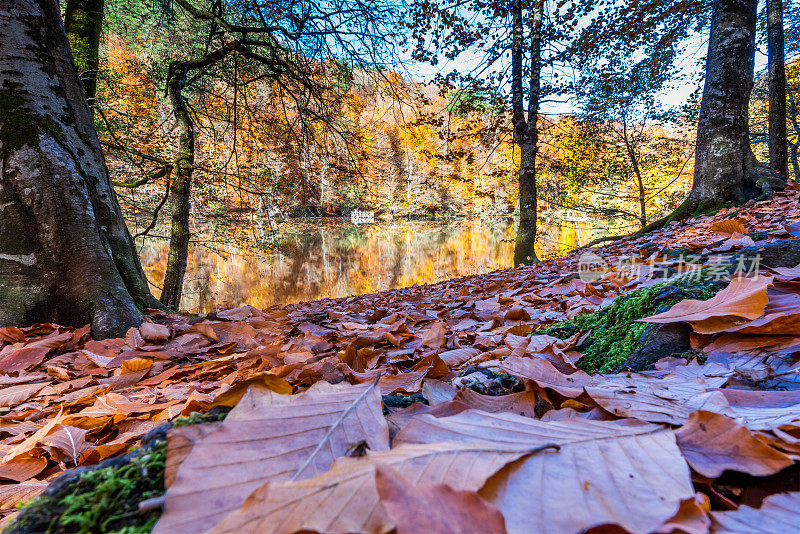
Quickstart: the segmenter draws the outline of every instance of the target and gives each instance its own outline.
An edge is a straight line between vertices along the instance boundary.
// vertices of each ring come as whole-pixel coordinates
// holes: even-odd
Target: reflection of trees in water
[[[247,302],[258,307],[330,297],[338,297],[427,283],[504,268],[512,266],[515,227],[512,220],[473,220],[446,224],[414,221],[357,226],[343,222],[296,226],[288,225],[278,233],[275,252],[266,254],[256,253],[230,245],[195,246],[191,249],[182,306],[187,311],[205,313],[221,307],[234,306]],[[160,285],[166,260],[167,243],[151,239],[144,244],[140,254],[151,282]],[[564,254],[569,247],[565,240],[576,240],[576,231],[552,226],[544,226],[541,254]],[[581,232],[581,241],[585,243],[587,231]]]

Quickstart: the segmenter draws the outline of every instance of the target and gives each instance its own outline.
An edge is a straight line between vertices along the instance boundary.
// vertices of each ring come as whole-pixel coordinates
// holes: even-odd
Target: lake
[[[472,219],[446,222],[418,221],[399,221],[357,225],[343,218],[293,220],[266,231],[263,225],[248,225],[250,238],[232,235],[212,225],[198,232],[190,249],[181,307],[183,311],[202,314],[247,303],[259,307],[332,297],[341,297],[434,282],[467,275],[480,274],[512,266],[516,223],[510,218]],[[540,258],[561,256],[599,236],[609,234],[602,229],[590,229],[587,222],[548,224],[542,220],[537,251]],[[168,244],[164,238],[149,238],[139,243],[142,262],[155,294],[159,295],[167,258]]]

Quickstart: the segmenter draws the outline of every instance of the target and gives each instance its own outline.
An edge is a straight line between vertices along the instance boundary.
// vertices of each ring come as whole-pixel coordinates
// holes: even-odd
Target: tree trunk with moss
[[[518,175],[519,187],[519,206],[520,216],[515,245],[514,264],[538,262],[535,250],[537,227],[538,196],[536,178],[536,159],[538,147],[538,116],[541,66],[541,39],[544,4],[543,0],[537,0],[530,15],[530,50],[531,58],[527,119],[523,109],[522,59],[523,55],[524,29],[522,0],[515,0],[512,15],[513,32],[512,53],[512,99],[514,134],[515,140],[520,149],[520,166]]]
[[[161,306],[150,293],[132,239],[124,223],[71,54],[56,0],[0,0],[0,210],[3,219],[0,225],[0,325],[27,325],[39,322],[55,322],[78,326],[90,322],[95,337],[119,336],[142,321],[138,306]]]
[[[160,300],[165,306],[175,309],[179,309],[188,257],[188,248],[190,237],[190,195],[194,161],[194,151],[195,145],[194,126],[183,95],[183,89],[186,82],[187,68],[184,64],[175,63],[171,66],[167,86],[167,91],[179,129],[178,149],[175,160],[173,172],[175,177],[171,185],[170,193],[171,201],[171,219],[170,244],[164,282]]]
[[[170,187],[171,215],[170,245],[164,282],[160,300],[163,305],[173,309],[179,309],[188,257],[188,249],[190,237],[190,196],[195,158],[195,143],[194,124],[187,105],[184,93],[189,73],[199,71],[217,63],[229,54],[242,48],[242,40],[236,39],[194,60],[172,62],[169,69],[166,87],[179,132],[177,151],[173,166],[174,179]]]
[[[99,69],[99,47],[102,31],[104,11],[104,0],[67,0],[64,15],[64,25],[72,53],[90,109],[94,106],[96,97],[97,77]]]
[[[670,218],[682,218],[724,203],[740,204],[749,199],[770,196],[774,188],[782,187],[783,180],[767,166],[758,162],[750,148],[748,106],[753,83],[757,0],[714,0],[706,66],[706,76],[697,131],[695,168],[693,186],[688,198]]]

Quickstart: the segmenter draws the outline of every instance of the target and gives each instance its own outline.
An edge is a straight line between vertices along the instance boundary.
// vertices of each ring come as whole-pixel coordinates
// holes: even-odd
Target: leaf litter
[[[222,421],[172,428],[168,434],[165,507],[155,532],[419,532],[573,532],[614,527],[632,532],[742,532],[772,524],[797,526],[797,487],[770,482],[798,468],[800,439],[800,265],[770,264],[721,284],[722,290],[705,300],[685,299],[640,319],[650,329],[673,324],[688,325],[687,352],[666,355],[649,368],[610,374],[587,374],[581,360],[590,335],[576,318],[602,311],[619,296],[647,288],[688,275],[716,276],[742,258],[777,244],[800,245],[795,232],[799,189],[792,185],[773,200],[693,218],[645,236],[624,239],[591,252],[610,266],[592,279],[579,276],[582,250],[548,262],[424,286],[344,298],[258,309],[247,305],[196,318],[150,310],[148,321],[121,339],[91,341],[88,329],[46,324],[0,330],[0,513],[11,521],[20,503],[39,495],[62,472],[124,454],[157,426],[211,410],[232,410]],[[760,497],[754,500],[738,480],[759,480]],[[698,256],[689,261],[675,252],[683,250]]]

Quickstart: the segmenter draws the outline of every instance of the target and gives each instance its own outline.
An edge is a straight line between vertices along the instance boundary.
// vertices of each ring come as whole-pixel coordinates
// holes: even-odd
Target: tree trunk
[[[647,221],[646,206],[646,201],[644,184],[638,160],[633,146],[629,138],[627,131],[627,119],[623,116],[623,141],[637,181],[638,193],[638,197],[640,212],[639,221],[642,228],[646,226]]]
[[[750,199],[770,197],[774,189],[782,188],[785,183],[784,178],[756,159],[749,145],[749,101],[753,83],[757,0],[714,0],[706,66],[706,75],[697,130],[694,178],[692,189],[686,200],[670,215],[645,227],[642,232],[662,227],[671,220],[681,219],[724,203],[740,204]]]
[[[784,37],[782,0],[767,0],[767,33],[768,55],[768,89],[769,111],[768,119],[769,139],[769,159],[771,168],[782,175],[784,179],[788,179],[787,127],[786,104],[786,80],[784,54]]]
[[[798,161],[798,150],[800,147],[800,125],[798,125],[797,108],[792,89],[791,87],[787,85],[787,96],[789,100],[789,118],[791,122],[794,134],[794,141],[789,142],[790,148],[790,156],[792,164],[795,183],[796,182],[800,183],[800,164]]]
[[[537,207],[538,201],[536,177],[536,160],[538,140],[538,117],[541,65],[541,36],[544,6],[543,0],[537,0],[534,4],[530,27],[530,47],[531,55],[530,84],[528,90],[528,111],[526,119],[523,109],[522,68],[522,47],[524,39],[523,24],[523,12],[520,0],[515,0],[513,8],[512,81],[512,100],[515,141],[520,148],[519,191],[519,204],[520,216],[515,245],[514,264],[537,262],[535,247],[537,228]]]
[[[160,300],[163,305],[173,309],[179,309],[188,256],[188,248],[190,237],[190,196],[194,159],[195,138],[193,122],[187,108],[183,94],[187,73],[187,67],[179,63],[171,65],[167,87],[167,91],[180,132],[176,157],[174,164],[174,179],[171,186],[171,218],[170,245],[163,287]]]
[[[97,77],[99,69],[99,47],[102,30],[104,11],[104,0],[67,0],[64,15],[64,25],[72,53],[90,109],[94,106],[96,97]]]
[[[0,209],[3,219],[0,229],[0,325],[22,325],[49,321],[78,326],[91,322],[94,337],[119,336],[142,322],[137,306],[160,306],[150,293],[131,237],[126,227],[110,181],[104,159],[69,48],[56,0],[0,0]]]

